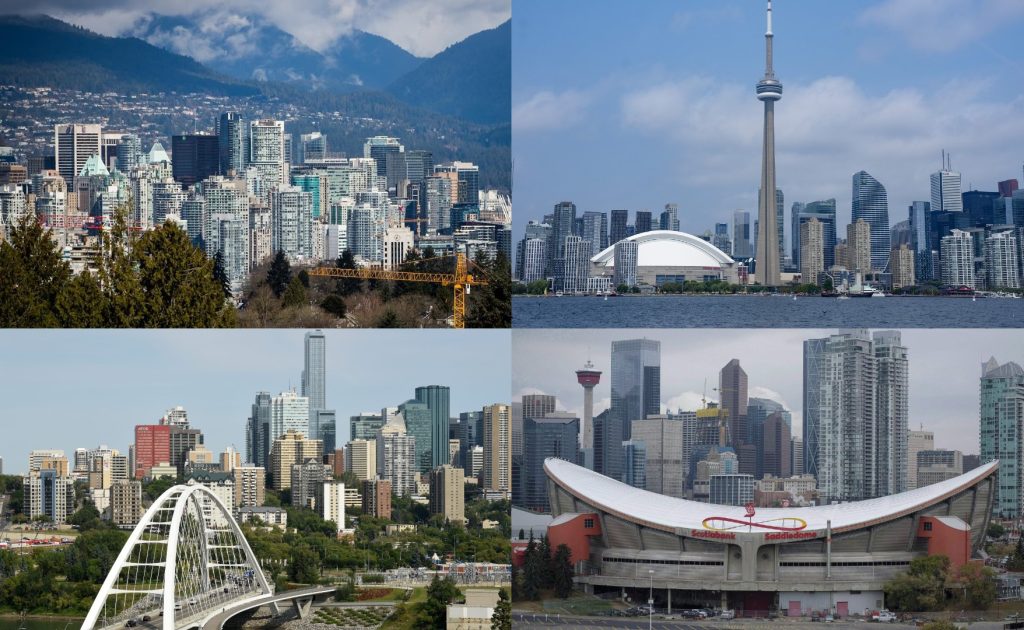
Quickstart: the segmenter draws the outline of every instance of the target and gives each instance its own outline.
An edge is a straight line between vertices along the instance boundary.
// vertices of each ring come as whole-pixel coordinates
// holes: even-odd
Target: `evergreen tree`
[[[356,293],[360,290],[361,280],[356,278],[341,278],[337,280],[335,288],[335,293],[343,297]],[[346,249],[342,253],[335,263],[338,269],[357,269],[354,257],[350,250]]]
[[[59,319],[56,308],[58,298],[71,278],[71,269],[62,259],[48,233],[30,216],[25,216],[11,231],[10,240],[0,243],[0,327],[52,327],[66,324]]]
[[[1024,570],[1024,534],[1021,534],[1018,539],[1015,549],[1008,561],[1007,566],[1008,570],[1017,571]]]
[[[400,328],[400,323],[397,314],[389,308],[383,314],[378,320],[376,324],[376,328]]]
[[[553,584],[554,589],[557,596],[564,599],[571,595],[573,588],[573,579],[574,573],[571,561],[571,551],[566,544],[560,544],[556,550],[553,562],[554,567]]]
[[[494,610],[492,617],[492,622],[491,626],[492,630],[511,630],[512,626],[511,608],[511,604],[508,593],[503,589],[499,591],[499,600]]]
[[[308,304],[305,287],[297,276],[291,279],[283,298],[283,304],[286,308],[299,307]]]
[[[131,204],[120,204],[114,209],[112,230],[101,233],[102,259],[99,274],[100,281],[105,298],[105,322],[108,327],[126,328],[144,327],[144,296],[135,267],[132,255],[134,242],[128,223],[128,217],[131,211]]]
[[[267,283],[273,291],[276,297],[280,298],[291,283],[291,271],[290,264],[283,251],[279,250],[276,254],[267,275]]]
[[[479,278],[485,279],[488,284],[473,287],[473,292],[470,297],[466,322],[467,327],[482,328],[510,328],[512,319],[511,310],[511,270],[506,258],[499,254],[494,260],[478,257],[475,266],[471,265],[470,273]]]
[[[321,308],[339,318],[344,318],[347,310],[345,300],[339,295],[331,293],[320,304]]]
[[[447,621],[447,606],[459,596],[460,592],[454,581],[449,577],[440,580],[436,574],[427,588],[427,600],[420,607],[416,622],[416,628],[445,630]]]
[[[553,587],[554,581],[554,567],[553,562],[554,558],[547,535],[545,534],[541,540],[538,550],[541,560],[540,564],[541,570],[541,578],[540,585],[542,589],[549,589]]]
[[[156,229],[146,232],[134,246],[132,255],[137,271],[137,282],[143,294],[143,315],[142,326],[168,328],[191,327],[217,327],[234,325],[234,309],[226,303],[223,288],[214,278],[214,262],[192,244],[186,233],[175,224],[169,222]]]
[[[214,259],[213,274],[214,279],[222,288],[224,294],[224,298],[227,299],[231,297],[231,293],[230,282],[227,276],[224,266],[222,253],[219,250],[215,255]]]
[[[525,551],[522,574],[522,583],[521,587],[522,595],[522,599],[529,601],[534,601],[539,599],[542,582],[544,560],[541,556],[535,541],[531,539]]]
[[[105,326],[104,314],[106,298],[96,276],[86,270],[80,274],[73,277],[58,297],[56,306],[59,320],[62,326],[72,328],[93,328]]]

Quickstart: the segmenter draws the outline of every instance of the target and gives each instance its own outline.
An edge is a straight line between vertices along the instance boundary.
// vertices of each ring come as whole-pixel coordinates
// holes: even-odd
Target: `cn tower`
[[[584,390],[584,414],[582,432],[582,449],[593,449],[593,391],[600,381],[601,372],[595,369],[592,363],[588,360],[583,369],[576,371],[579,384],[583,386]]]
[[[773,35],[772,30],[772,1],[767,1],[767,30],[765,35],[766,55],[766,65],[764,78],[757,83],[756,89],[757,99],[764,103],[764,126],[761,182],[759,198],[755,281],[767,286],[778,286],[780,282],[780,249],[778,243],[778,226],[776,220],[776,182],[774,126],[774,103],[781,99],[783,89],[781,83],[775,78],[772,62]]]

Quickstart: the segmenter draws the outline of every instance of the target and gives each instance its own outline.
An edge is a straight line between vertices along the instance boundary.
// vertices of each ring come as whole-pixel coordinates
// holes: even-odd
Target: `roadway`
[[[327,594],[336,591],[337,586],[316,586],[303,589],[290,590],[261,597],[257,599],[246,601],[238,605],[226,608],[208,619],[200,625],[193,626],[206,630],[220,630],[229,619],[245,611],[255,609],[275,603],[281,603],[296,599],[312,596]]]
[[[556,628],[560,630],[600,628],[627,628],[638,629],[651,627],[666,630],[759,630],[763,628],[805,630],[832,628],[839,626],[844,630],[879,630],[881,625],[890,630],[910,630],[917,627],[909,624],[881,624],[858,620],[843,620],[832,624],[812,623],[808,620],[792,620],[738,619],[730,620],[712,619],[699,621],[681,618],[675,619],[666,619],[661,615],[657,615],[650,621],[647,616],[627,617],[577,616],[513,611],[512,617],[516,628]],[[973,629],[982,630],[982,624],[977,624]]]

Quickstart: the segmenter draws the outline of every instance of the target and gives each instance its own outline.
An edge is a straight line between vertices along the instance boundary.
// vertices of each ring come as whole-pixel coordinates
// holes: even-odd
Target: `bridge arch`
[[[204,620],[226,608],[271,595],[273,591],[231,511],[212,490],[202,484],[173,486],[153,503],[135,528],[111,568],[82,626],[82,630],[123,628],[128,620],[150,616],[148,627],[177,630],[201,625]]]

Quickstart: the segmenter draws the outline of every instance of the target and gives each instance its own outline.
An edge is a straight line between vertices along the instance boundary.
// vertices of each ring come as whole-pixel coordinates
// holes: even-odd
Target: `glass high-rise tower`
[[[1024,437],[1019,430],[1024,419],[1024,369],[1019,364],[1011,362],[1000,364],[993,357],[982,365],[982,375],[980,382],[980,458],[983,463],[999,459],[997,492],[993,505],[993,513],[1003,518],[1016,518],[1021,515],[1024,502]]]
[[[595,435],[595,450],[599,447],[603,450],[599,459],[595,454],[595,461],[601,461],[603,469],[598,472],[616,479],[622,479],[622,442],[631,439],[631,421],[644,419],[649,415],[660,414],[660,341],[646,339],[612,341],[611,362],[611,402],[610,413],[603,419],[600,439]]]
[[[247,128],[244,121],[237,112],[225,112],[218,118],[217,133],[219,149],[219,166],[221,174],[225,175],[233,169],[236,173],[242,173],[247,163]]]
[[[870,226],[871,262],[874,271],[886,271],[890,250],[890,230],[888,210],[887,193],[885,187],[872,176],[863,170],[853,175],[852,196],[852,224],[861,218]]]
[[[431,442],[430,446],[431,458],[431,467],[436,467],[448,463],[448,427],[450,411],[450,388],[446,386],[430,385],[415,388],[415,399],[429,408],[431,415]]]
[[[872,335],[862,329],[804,341],[804,413],[803,428],[805,473],[816,475],[822,502],[834,500],[853,501],[877,497],[903,491],[907,485],[908,430],[909,402],[907,393],[908,365],[907,352],[897,331],[880,331]]]

